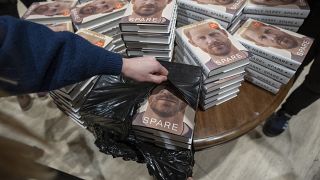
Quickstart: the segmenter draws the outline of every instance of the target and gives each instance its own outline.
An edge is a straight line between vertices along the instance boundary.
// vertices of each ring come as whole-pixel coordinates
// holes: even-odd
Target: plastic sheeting
[[[174,150],[165,149],[136,139],[131,127],[132,119],[140,105],[148,96],[151,90],[158,85],[150,83],[138,83],[120,76],[102,75],[98,80],[95,86],[89,95],[83,106],[79,111],[87,127],[96,137],[96,145],[103,153],[111,155],[114,157],[121,157],[125,160],[130,160],[142,163],[146,163],[150,175],[154,176],[158,179],[169,180],[185,179],[192,176],[192,168],[194,164],[194,151],[186,149],[178,148]],[[200,89],[202,81],[201,69],[199,67],[181,64],[165,62],[160,63],[169,70],[168,81],[164,82],[165,85],[175,89],[188,104],[196,110],[198,105]]]

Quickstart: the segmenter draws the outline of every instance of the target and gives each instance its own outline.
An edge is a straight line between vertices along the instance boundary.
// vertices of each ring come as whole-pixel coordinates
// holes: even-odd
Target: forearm
[[[0,17],[0,77],[18,83],[15,85],[0,80],[0,88],[13,93],[22,93],[52,90],[70,84],[81,81],[95,75],[102,74],[120,74],[122,66],[122,58],[120,55],[113,53],[92,45],[87,41],[71,33],[65,32],[56,33],[41,25],[7,17]]]

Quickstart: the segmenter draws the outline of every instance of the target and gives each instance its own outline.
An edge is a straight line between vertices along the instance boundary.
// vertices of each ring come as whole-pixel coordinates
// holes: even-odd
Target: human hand
[[[159,84],[160,83],[167,80],[168,71],[153,57],[147,56],[143,56],[145,57],[127,58],[123,58],[123,61],[122,72],[125,76],[130,78],[139,82],[151,82]]]

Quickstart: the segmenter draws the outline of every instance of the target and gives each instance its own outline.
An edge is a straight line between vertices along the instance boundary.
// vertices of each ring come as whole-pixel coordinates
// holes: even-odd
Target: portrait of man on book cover
[[[170,22],[170,18],[172,15],[173,6],[175,0],[131,0],[131,6],[129,6],[130,9],[126,11],[125,17],[122,20],[123,23],[150,23],[169,24]],[[166,13],[165,9],[168,9],[167,13]]]
[[[239,60],[246,59],[248,56],[248,54],[244,47],[241,46],[244,50],[238,48],[238,47],[234,44],[238,42],[232,42],[230,37],[231,35],[226,32],[227,31],[223,29],[216,23],[211,21],[194,25],[183,30],[183,34],[187,37],[189,43],[193,46],[201,49],[203,51],[198,53],[199,54],[203,53],[207,54],[210,58],[204,64],[211,70],[216,68],[222,66],[232,63]]]
[[[127,1],[123,0],[94,0],[82,5],[75,7],[77,8],[72,9],[71,14],[74,21],[78,23],[82,22],[85,18],[101,14],[101,15],[104,14],[110,13],[116,10],[118,10],[124,7],[127,3]],[[91,18],[94,19],[94,18],[95,17]]]
[[[69,16],[70,14],[70,8],[72,8],[72,3],[68,2],[52,2],[48,3],[33,3],[31,7],[28,9],[31,9],[32,10],[30,14],[30,15],[34,15],[53,16]]]
[[[307,6],[307,4],[305,0],[250,0],[250,1],[252,4],[268,6],[272,7],[277,6],[285,6],[300,7],[302,8]]]
[[[233,14],[237,12],[240,7],[247,1],[245,0],[192,0],[200,4],[209,5],[211,5],[222,6],[220,7],[226,9],[224,10],[225,12]]]
[[[138,126],[147,127],[163,131],[177,135],[185,136],[186,137],[191,138],[194,126],[195,111],[178,95],[176,91],[164,85],[159,85],[151,91],[151,93],[147,99],[139,109],[133,120],[132,124]]]
[[[251,21],[251,23],[244,28],[240,35],[243,38],[249,41],[262,48],[274,48],[277,50],[282,50],[281,53],[295,60],[302,62],[304,58],[308,52],[313,41],[313,40],[305,36],[300,35],[295,33],[283,30],[274,26],[262,23],[258,21]]]

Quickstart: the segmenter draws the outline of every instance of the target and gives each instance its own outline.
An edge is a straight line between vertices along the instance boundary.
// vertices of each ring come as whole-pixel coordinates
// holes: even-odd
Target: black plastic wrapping
[[[141,163],[146,163],[150,174],[158,179],[168,180],[185,179],[192,176],[192,168],[194,163],[193,150],[184,149],[170,150],[137,140],[131,130],[132,119],[140,105],[145,99],[156,85],[151,83],[138,83],[120,76],[102,75],[98,80],[95,86],[90,93],[82,108],[80,109],[80,113],[86,125],[90,131],[94,133],[96,140],[95,144],[99,148],[101,152],[112,155],[114,157],[121,157],[125,160],[132,160]],[[168,81],[163,83],[176,89],[189,105],[196,110],[198,105],[200,86],[202,82],[202,76],[200,67],[181,64],[165,62],[160,63],[169,70]]]

